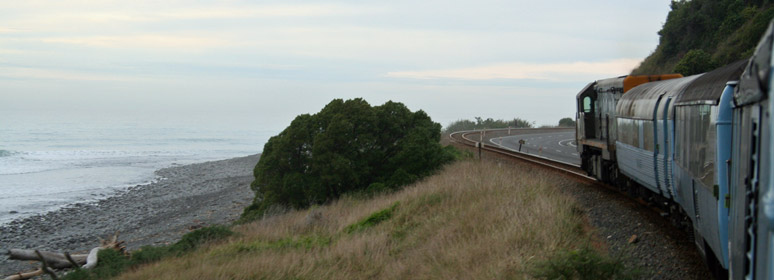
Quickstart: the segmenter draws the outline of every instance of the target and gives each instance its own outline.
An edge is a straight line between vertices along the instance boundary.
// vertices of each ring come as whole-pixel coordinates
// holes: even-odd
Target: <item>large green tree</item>
[[[343,100],[336,98],[315,115],[306,114],[296,117],[288,127],[278,135],[271,138],[266,144],[260,160],[254,170],[255,179],[251,186],[256,194],[253,204],[246,209],[243,218],[249,219],[263,212],[271,205],[281,205],[294,208],[300,208],[334,199],[345,193],[373,188],[381,189],[398,187],[430,174],[443,164],[453,160],[453,154],[440,145],[440,125],[436,123],[423,111],[412,112],[402,104],[390,101],[380,106],[372,106],[362,99]]]

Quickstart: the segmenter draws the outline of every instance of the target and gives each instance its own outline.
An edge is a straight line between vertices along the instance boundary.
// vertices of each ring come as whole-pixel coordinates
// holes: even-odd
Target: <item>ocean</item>
[[[278,132],[257,129],[253,127],[240,127],[190,122],[165,122],[132,120],[124,121],[89,120],[83,121],[24,118],[6,119],[0,121],[0,225],[13,220],[51,211],[75,203],[87,203],[125,192],[129,187],[146,184],[159,180],[153,172],[159,169],[179,165],[244,156],[259,153],[267,139]]]

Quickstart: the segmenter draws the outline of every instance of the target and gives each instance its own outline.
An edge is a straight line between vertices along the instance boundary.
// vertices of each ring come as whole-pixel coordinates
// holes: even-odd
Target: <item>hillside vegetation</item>
[[[678,73],[689,75],[705,72],[750,56],[774,15],[774,2],[763,0],[753,0],[749,1],[735,0],[681,0],[671,2],[671,9],[662,28],[658,33],[660,37],[659,44],[653,53],[644,60],[639,67],[633,70],[631,74],[655,74]]]
[[[496,120],[491,118],[484,119],[480,117],[474,117],[475,121],[471,120],[458,120],[451,123],[444,127],[443,132],[445,134],[461,131],[483,129],[514,128],[531,128],[534,126],[534,122],[530,122],[519,118],[515,118],[511,121],[500,119]]]
[[[122,279],[520,279],[529,278],[552,279],[630,279],[635,276],[618,261],[601,254],[592,245],[590,233],[584,230],[583,214],[570,196],[560,190],[573,183],[538,168],[465,160],[448,165],[438,174],[395,192],[370,198],[349,195],[325,205],[289,212],[233,227],[236,234],[224,241],[206,245],[193,252],[139,267],[118,277]]]

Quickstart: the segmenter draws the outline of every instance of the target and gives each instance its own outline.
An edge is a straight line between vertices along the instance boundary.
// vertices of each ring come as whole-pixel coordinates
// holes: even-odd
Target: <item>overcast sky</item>
[[[140,116],[150,119],[207,120],[214,122],[280,131],[298,114],[317,112],[332,99],[363,97],[374,106],[390,100],[404,103],[413,110],[422,109],[443,126],[456,119],[470,119],[476,116],[510,119],[517,117],[541,124],[556,124],[560,118],[573,116],[575,94],[591,80],[626,74],[657,47],[659,31],[668,13],[670,0],[602,1],[404,1],[114,1],[70,0],[48,1],[3,1],[0,5],[0,114],[18,116],[43,116],[64,117],[78,115],[97,120]]]

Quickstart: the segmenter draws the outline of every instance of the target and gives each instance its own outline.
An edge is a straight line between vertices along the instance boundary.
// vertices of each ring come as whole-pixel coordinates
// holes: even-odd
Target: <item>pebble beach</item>
[[[0,278],[19,272],[35,270],[35,265],[27,262],[7,260],[7,249],[34,249],[83,253],[99,245],[99,239],[120,232],[119,240],[125,240],[128,250],[135,250],[145,245],[161,245],[175,242],[184,234],[201,227],[217,224],[228,224],[238,219],[244,207],[250,204],[254,195],[249,186],[253,179],[252,171],[260,156],[249,156],[159,169],[156,173],[161,179],[151,184],[132,187],[124,193],[92,203],[76,203],[58,210],[13,221],[0,227]]]

